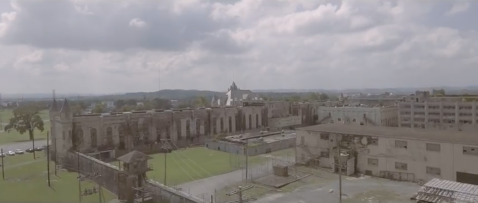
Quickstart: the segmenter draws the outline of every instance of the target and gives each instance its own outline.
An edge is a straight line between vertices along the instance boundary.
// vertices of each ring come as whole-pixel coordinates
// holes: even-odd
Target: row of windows
[[[427,151],[440,152],[441,150],[441,145],[436,143],[426,143],[426,149]],[[408,147],[408,143],[407,141],[399,140],[395,140],[395,147],[398,148],[402,148],[407,149]]]
[[[462,150],[462,153],[468,155],[473,155],[478,156],[478,147],[470,147],[464,146]],[[441,150],[441,145],[437,143],[426,143],[426,150],[429,151],[436,152],[440,152]],[[395,142],[395,147],[407,149],[408,148],[407,143],[408,145],[407,141],[397,140]]]
[[[436,175],[441,175],[441,169],[436,167],[431,167],[427,166],[426,168],[426,172],[427,174]],[[408,164],[406,163],[399,162],[395,162],[395,169],[400,170],[408,170]],[[379,160],[376,158],[368,158],[368,165],[371,166],[378,166]]]

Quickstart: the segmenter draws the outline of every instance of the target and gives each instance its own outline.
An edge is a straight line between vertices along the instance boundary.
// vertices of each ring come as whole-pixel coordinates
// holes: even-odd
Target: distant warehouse
[[[297,146],[296,161],[303,164],[315,164],[320,167],[339,169],[335,166],[341,166],[348,174],[359,173],[391,179],[424,183],[432,179],[437,178],[478,185],[478,132],[447,131],[428,129],[394,128],[379,126],[364,126],[337,124],[324,124],[297,129]],[[342,154],[339,160],[338,153]],[[342,164],[338,164],[340,159]]]

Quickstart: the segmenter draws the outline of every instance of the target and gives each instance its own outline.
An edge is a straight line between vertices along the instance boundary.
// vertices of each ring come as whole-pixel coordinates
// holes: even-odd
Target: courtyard
[[[237,189],[238,186],[251,187],[243,193],[244,197],[253,200],[258,203],[283,203],[296,202],[303,203],[314,202],[335,203],[339,203],[339,178],[338,174],[331,173],[328,169],[314,169],[301,166],[292,167],[288,170],[309,174],[307,177],[300,179],[285,186],[278,188],[271,187],[255,183],[259,178],[255,178],[251,181],[246,182],[243,180],[234,183],[230,182],[226,185],[216,182],[216,186],[221,185],[221,189],[214,190],[216,202],[226,202],[238,200],[236,195],[229,196],[228,193]],[[410,198],[421,188],[417,183],[403,182],[360,175],[356,177],[342,176],[342,202],[347,203],[414,203]],[[259,155],[265,158],[278,158],[295,154],[290,150],[284,150],[275,154]],[[226,180],[235,174],[229,173],[224,175],[216,181]],[[188,184],[191,187],[195,187],[200,186]],[[249,171],[254,173],[254,167]],[[200,197],[202,194],[193,194]],[[210,181],[215,178],[209,178]],[[289,173],[295,174],[293,171]],[[268,162],[263,160],[263,163]],[[268,170],[271,170],[270,165]],[[204,186],[213,183],[209,183]]]

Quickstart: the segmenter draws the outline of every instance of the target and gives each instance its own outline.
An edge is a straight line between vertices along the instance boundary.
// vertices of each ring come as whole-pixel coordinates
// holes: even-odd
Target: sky
[[[91,93],[95,94],[146,91],[156,91],[160,89],[193,89],[226,91],[233,81],[242,89],[326,89],[453,86],[478,85],[478,1],[453,0],[342,0],[143,0],[35,0],[0,0],[0,93],[12,94],[25,93],[47,93],[54,89],[59,93]]]

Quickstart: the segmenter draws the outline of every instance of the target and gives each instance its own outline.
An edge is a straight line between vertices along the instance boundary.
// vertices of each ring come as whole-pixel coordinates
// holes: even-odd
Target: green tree
[[[85,109],[79,104],[77,105],[75,105],[71,108],[72,110],[73,115],[78,115],[82,114],[83,110]]]
[[[157,109],[171,109],[172,107],[171,101],[170,100],[155,98],[152,102],[152,108]]]
[[[105,109],[105,106],[103,104],[97,103],[92,111],[92,113],[103,113]]]
[[[314,92],[310,93],[308,95],[308,100],[311,101],[316,101],[320,99],[318,98],[320,98],[318,93]]]
[[[198,107],[208,107],[210,106],[208,101],[204,96],[200,96],[196,98],[195,102],[195,106]]]
[[[43,132],[44,128],[44,123],[40,116],[39,117],[39,112],[38,107],[34,106],[22,106],[13,110],[13,115],[14,117],[10,119],[8,124],[4,128],[4,132],[10,132],[11,130],[15,130],[21,134],[28,132],[30,140],[34,140],[34,129],[38,129]]]
[[[329,95],[325,94],[326,93],[321,93],[319,97],[319,100],[324,101],[330,100],[329,99]]]
[[[121,109],[122,112],[129,112],[133,110],[134,110],[131,106],[127,105],[124,105]]]
[[[39,108],[36,106],[22,106],[13,110],[13,118],[10,118],[9,122],[4,128],[4,132],[10,132],[11,130],[15,130],[21,134],[28,132],[29,138],[32,142],[32,146],[34,147],[34,130],[37,129],[43,132],[44,130],[44,123],[39,114]],[[35,160],[35,150],[33,154]]]
[[[115,107],[119,109],[124,108],[122,107],[126,105],[126,101],[125,101],[121,99],[117,100],[115,103]]]

